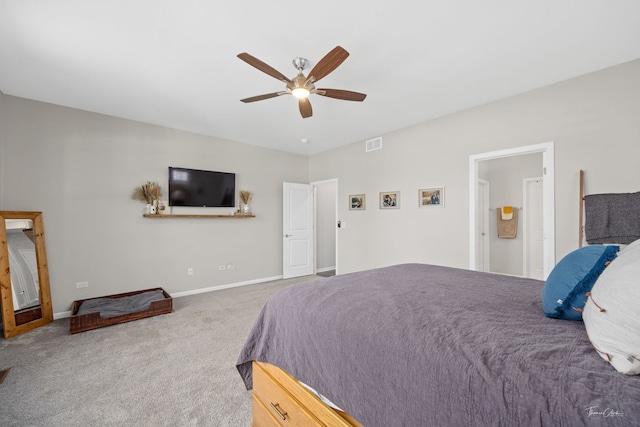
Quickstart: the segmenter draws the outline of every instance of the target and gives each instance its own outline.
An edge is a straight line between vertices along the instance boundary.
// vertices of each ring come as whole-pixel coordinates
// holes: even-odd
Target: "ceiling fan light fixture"
[[[299,99],[303,99],[307,98],[310,94],[314,86],[307,86],[306,81],[306,77],[300,71],[299,74],[293,79],[291,81],[287,86],[293,96]]]
[[[294,88],[291,92],[293,96],[299,99],[303,99],[308,97],[310,95],[310,91],[307,88],[303,87],[296,87],[298,88]]]
[[[301,57],[294,58],[292,62],[294,66],[298,71],[298,75],[291,79],[260,60],[245,52],[238,54],[238,58],[268,75],[286,84],[285,90],[247,98],[240,100],[246,103],[264,100],[287,94],[291,94],[298,99],[298,105],[302,118],[307,118],[312,116],[311,104],[308,98],[311,94],[337,99],[362,102],[366,98],[366,94],[359,93],[346,90],[330,89],[317,89],[314,84],[335,70],[350,54],[340,46],[337,46],[327,54],[312,68],[307,77],[303,72],[309,66],[309,61]]]

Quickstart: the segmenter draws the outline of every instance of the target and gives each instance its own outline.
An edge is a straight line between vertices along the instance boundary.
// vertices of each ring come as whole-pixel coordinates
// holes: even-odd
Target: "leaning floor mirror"
[[[49,323],[53,321],[53,317],[42,212],[0,211],[0,303],[2,307],[2,325],[5,338],[13,337]]]

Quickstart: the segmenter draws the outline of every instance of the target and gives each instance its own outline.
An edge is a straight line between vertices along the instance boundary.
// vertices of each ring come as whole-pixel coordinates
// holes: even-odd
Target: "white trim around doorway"
[[[478,201],[477,191],[479,162],[483,161],[535,153],[542,153],[543,171],[544,178],[543,183],[543,207],[544,249],[544,278],[546,279],[555,265],[555,186],[554,141],[544,143],[501,150],[469,156],[469,266],[470,270],[476,270],[476,243],[477,217],[476,213]]]

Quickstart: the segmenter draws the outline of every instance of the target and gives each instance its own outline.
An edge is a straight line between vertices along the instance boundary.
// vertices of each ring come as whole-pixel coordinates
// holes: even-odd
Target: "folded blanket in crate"
[[[83,314],[95,312],[99,312],[102,318],[116,317],[122,315],[148,310],[152,301],[165,299],[166,298],[162,290],[153,290],[130,296],[117,298],[110,298],[106,297],[87,300],[80,305],[76,314]]]

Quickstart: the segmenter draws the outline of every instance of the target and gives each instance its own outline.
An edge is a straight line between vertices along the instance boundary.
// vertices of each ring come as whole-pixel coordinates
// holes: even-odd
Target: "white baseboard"
[[[231,288],[249,285],[267,282],[282,279],[282,275],[266,278],[258,279],[247,281],[215,286],[211,287],[181,292],[175,293],[170,296],[174,297],[180,297],[192,295],[214,291]]]
[[[317,274],[319,272],[324,272],[334,270],[336,270],[336,267],[334,266],[330,267],[318,268],[316,270]]]
[[[283,277],[282,275],[265,278],[257,279],[246,281],[210,287],[175,293],[171,294],[171,298],[177,298],[185,296],[193,295],[226,289],[267,282],[282,279]],[[54,313],[54,320],[56,320],[71,317],[71,311],[64,312]]]

